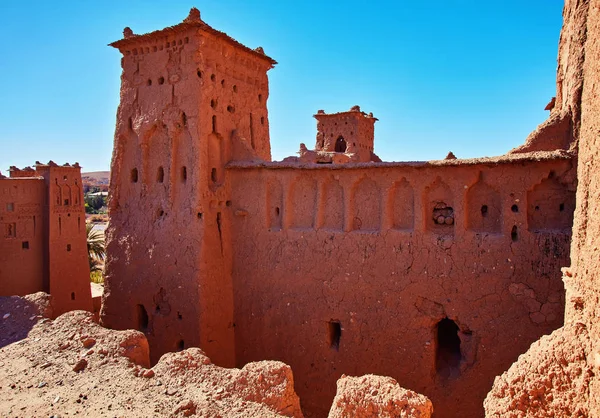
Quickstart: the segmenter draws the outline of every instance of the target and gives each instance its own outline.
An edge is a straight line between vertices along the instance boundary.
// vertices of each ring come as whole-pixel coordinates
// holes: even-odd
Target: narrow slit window
[[[342,331],[341,325],[340,321],[336,320],[332,320],[328,322],[329,340],[329,344],[330,348],[335,349],[333,350],[339,351],[340,346],[340,342]]]

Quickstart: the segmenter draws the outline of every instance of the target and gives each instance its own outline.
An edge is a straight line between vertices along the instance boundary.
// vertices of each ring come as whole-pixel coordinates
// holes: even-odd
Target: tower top
[[[373,116],[373,112],[368,114],[360,110],[360,106],[356,105],[357,106],[352,106],[350,110],[341,112],[333,113],[327,113],[323,110],[318,110],[314,117],[319,120],[331,117],[338,117],[342,116],[351,117],[362,117],[366,119],[371,119],[373,123],[379,120]]]
[[[234,47],[241,49],[269,63],[271,67],[277,64],[275,60],[265,54],[263,48],[259,46],[255,49],[250,48],[240,43],[225,33],[217,30],[204,22],[201,18],[200,11],[196,8],[192,8],[188,16],[179,24],[155,31],[143,34],[135,34],[128,26],[123,30],[124,38],[108,45],[118,49],[123,53],[127,52],[127,48],[134,47],[140,44],[162,40],[166,37],[173,34],[179,34],[194,29],[209,33],[216,37],[225,41]]]

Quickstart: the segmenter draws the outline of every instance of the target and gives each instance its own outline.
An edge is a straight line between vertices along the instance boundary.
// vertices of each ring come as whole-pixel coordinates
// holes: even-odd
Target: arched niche
[[[477,183],[470,187],[467,193],[467,229],[477,232],[500,233],[502,228],[502,206],[500,194],[496,190],[486,183],[480,178]]]
[[[337,180],[333,179],[329,179],[323,186],[323,194],[321,202],[322,219],[322,223],[321,227],[325,229],[336,230],[343,230],[344,226],[344,215],[345,209],[343,189]]]
[[[438,177],[432,184],[425,189],[424,207],[426,212],[425,217],[427,229],[435,233],[442,235],[454,234],[455,215],[454,210],[454,200],[449,186]]]
[[[353,213],[352,226],[352,230],[371,231],[379,231],[381,223],[381,199],[380,190],[377,184],[369,178],[365,177],[356,184],[353,189],[353,206],[352,215]]]
[[[573,221],[573,214],[575,206],[575,192],[570,190],[563,184],[553,177],[549,177],[532,188],[527,194],[527,209],[528,229],[533,232],[552,231],[558,231],[567,232],[572,229]]]
[[[347,147],[347,143],[343,136],[339,136],[336,141],[335,144],[335,152],[346,152]]]
[[[281,183],[275,179],[268,180],[266,187],[266,219],[267,227],[278,232],[282,227],[283,193]]]
[[[316,181],[304,173],[292,185],[290,191],[290,211],[291,213],[290,226],[296,228],[313,228],[316,211],[317,191],[317,186]]]
[[[392,228],[398,230],[413,230],[414,224],[414,193],[413,189],[407,180],[404,177],[403,179],[394,183],[391,189],[388,204],[390,205],[389,212],[392,217]]]

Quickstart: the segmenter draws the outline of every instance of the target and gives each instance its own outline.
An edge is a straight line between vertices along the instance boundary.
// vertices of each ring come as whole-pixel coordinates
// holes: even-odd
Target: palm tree
[[[103,236],[101,232],[93,229],[93,224],[87,222],[86,227],[87,243],[88,255],[88,259],[90,267],[91,272],[97,271],[101,271],[101,265],[104,260],[106,256],[105,242]]]

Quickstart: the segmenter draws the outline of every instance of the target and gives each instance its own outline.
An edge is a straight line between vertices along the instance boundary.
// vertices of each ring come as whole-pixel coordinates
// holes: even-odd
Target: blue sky
[[[528,134],[549,115],[543,109],[555,92],[556,55],[564,1],[556,0],[515,0],[481,1],[453,0],[405,1],[342,1],[236,0],[156,1],[152,0],[102,1],[24,1],[6,0],[0,2],[0,37],[4,42],[0,65],[2,80],[0,107],[0,170],[5,171],[10,165],[25,166],[35,161],[80,162],[86,172],[109,169],[120,81],[120,54],[106,44],[121,38],[123,27],[130,26],[135,33],[144,33],[183,21],[192,6],[198,7],[207,23],[253,48],[259,45],[280,64],[270,71],[269,111],[273,160],[278,160],[297,152],[300,141],[312,148],[317,126],[312,116],[319,108],[329,112],[344,111],[357,104],[380,119],[375,128],[375,152],[385,161],[442,159],[451,149],[459,158],[499,155],[522,143]]]

